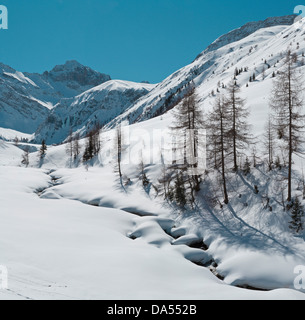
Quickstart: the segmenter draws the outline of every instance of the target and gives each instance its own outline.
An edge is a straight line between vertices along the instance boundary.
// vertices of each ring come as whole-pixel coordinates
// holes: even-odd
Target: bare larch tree
[[[182,160],[183,164],[179,169],[186,171],[190,174],[190,178],[192,193],[200,191],[201,173],[199,169],[202,154],[203,150],[200,150],[200,139],[203,139],[202,134],[202,129],[204,129],[204,121],[203,112],[199,105],[194,86],[190,86],[181,104],[176,107],[174,114],[174,121],[171,128],[173,133],[180,142],[177,148],[182,150],[183,158],[185,159],[176,159],[181,163]]]
[[[226,162],[230,149],[230,137],[229,133],[231,129],[231,119],[230,115],[227,111],[227,101],[224,96],[221,95],[216,98],[212,111],[209,115],[207,124],[206,129],[207,127],[208,147],[210,156],[211,154],[212,161],[215,161],[215,167],[220,170],[221,174],[221,178],[224,197],[224,203],[227,204],[229,203],[229,199],[227,190],[226,171]]]
[[[251,141],[250,132],[250,127],[248,123],[249,111],[245,104],[245,100],[239,96],[240,90],[239,86],[237,85],[235,81],[231,81],[227,87],[228,94],[226,98],[227,111],[231,119],[231,130],[229,131],[229,135],[231,138],[233,158],[233,165],[234,171],[238,171],[238,157],[240,153],[249,145]]]
[[[289,50],[286,55],[284,65],[278,76],[274,81],[273,89],[271,94],[270,105],[274,113],[277,129],[280,133],[280,137],[286,142],[286,150],[288,153],[288,194],[287,201],[292,202],[292,176],[293,154],[301,152],[304,123],[304,116],[302,113],[303,100],[302,95],[302,75],[298,73],[295,67],[295,61],[294,56]]]
[[[273,116],[269,115],[267,122],[265,126],[265,131],[263,137],[263,142],[264,150],[267,152],[268,156],[268,166],[270,172],[272,170],[272,166],[274,162],[274,151],[276,148],[276,138],[273,121],[272,122],[272,117]]]

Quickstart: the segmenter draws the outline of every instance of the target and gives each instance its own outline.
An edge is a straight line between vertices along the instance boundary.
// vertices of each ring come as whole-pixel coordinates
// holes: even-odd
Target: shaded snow
[[[0,290],[0,299],[207,299],[220,298],[261,299],[288,299],[305,298],[299,292],[283,289],[265,293],[234,288],[223,283],[215,277],[208,269],[197,266],[186,259],[186,255],[195,256],[193,252],[170,245],[170,238],[166,236],[155,218],[141,218],[116,209],[99,208],[82,204],[78,201],[62,199],[52,200],[39,199],[33,191],[45,188],[49,185],[49,177],[43,170],[0,166],[1,230],[0,234],[1,264],[7,265],[9,273],[9,290]],[[128,239],[128,234],[135,230],[141,230],[141,238],[134,240]]]

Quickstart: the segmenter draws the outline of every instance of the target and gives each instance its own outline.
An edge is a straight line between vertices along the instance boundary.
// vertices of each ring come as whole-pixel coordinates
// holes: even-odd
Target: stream
[[[186,246],[190,250],[189,254],[185,253],[185,259],[202,268],[206,268],[216,277],[223,282],[226,278],[217,271],[218,265],[214,258],[208,253],[209,247],[204,241],[203,238],[196,235],[187,234],[183,227],[176,228],[174,220],[161,218],[156,215],[138,212],[134,212],[133,210],[121,209],[120,210],[144,219],[150,218],[158,224],[166,236],[170,237],[172,246],[181,247]],[[44,199],[44,195],[49,191],[53,191],[52,188],[63,184],[60,180],[61,178],[52,174],[57,170],[51,170],[45,173],[49,176],[50,180],[49,186],[45,188],[34,191],[40,198]],[[258,288],[246,284],[240,285],[236,285],[235,287],[249,290],[260,291],[271,291],[270,289]],[[127,237],[134,241],[141,237],[141,234],[137,234],[137,232],[130,232]],[[90,203],[79,200],[75,200],[87,205],[100,207],[98,203]],[[54,193],[54,200],[62,197],[60,196],[56,197],[56,193]],[[50,195],[45,199],[53,199]]]

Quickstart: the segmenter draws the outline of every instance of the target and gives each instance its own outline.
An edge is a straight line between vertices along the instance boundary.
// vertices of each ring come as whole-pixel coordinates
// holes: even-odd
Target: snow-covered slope
[[[144,96],[154,88],[154,85],[143,83],[138,83],[116,80],[111,80],[89,90],[74,98],[61,100],[59,104],[53,109],[47,119],[37,130],[35,140],[40,142],[43,138],[49,143],[58,143],[64,140],[69,133],[70,129],[74,131],[81,131],[82,134],[97,124],[104,125],[119,115],[132,105],[140,98]]]
[[[21,163],[22,151],[22,150],[11,144],[9,144],[0,139],[0,166],[6,166],[8,165],[17,166]]]
[[[297,29],[295,26],[291,25],[293,21],[293,16],[268,19],[264,22],[250,23],[221,37],[205,50],[189,65],[179,70],[160,83],[148,94],[136,103],[123,114],[109,124],[110,127],[119,121],[128,119],[132,123],[149,119],[154,116],[162,114],[176,105],[180,101],[184,94],[188,84],[194,83],[197,88],[197,92],[202,107],[208,107],[210,102],[214,97],[210,95],[212,90],[216,93],[217,90],[224,92],[222,87],[232,80],[236,68],[247,68],[247,71],[242,73],[237,80],[238,84],[243,88],[255,72],[258,81],[262,81],[261,76],[264,68],[268,79],[270,73],[278,71],[284,58],[283,54],[289,47],[300,56],[305,49],[304,38],[304,28]],[[257,81],[250,86],[256,86]]]
[[[39,74],[23,73],[3,64],[0,64],[0,127],[12,129],[28,133],[33,133],[47,116],[55,104],[62,98],[70,98],[111,79],[109,76],[97,72],[74,61],[69,61],[65,64],[60,66],[56,66],[52,71]]]
[[[17,138],[20,142],[20,140],[25,140],[29,141],[33,139],[33,135],[20,132],[15,130],[3,128],[0,127],[0,139],[4,140],[8,140],[12,141]]]
[[[265,20],[261,21],[250,22],[241,27],[230,32],[220,37],[210,45],[208,47],[204,52],[200,54],[197,58],[210,51],[214,51],[224,46],[229,44],[243,39],[252,34],[260,29],[267,28],[280,25],[285,25],[289,26],[293,24],[295,20],[296,16],[294,15],[288,15],[290,16],[274,17],[270,17]]]

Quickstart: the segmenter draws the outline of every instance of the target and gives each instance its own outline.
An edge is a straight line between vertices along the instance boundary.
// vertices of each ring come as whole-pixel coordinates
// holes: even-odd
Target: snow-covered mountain
[[[204,52],[204,53],[216,50],[224,46],[237,41],[241,40],[246,37],[252,34],[260,29],[267,28],[280,25],[285,25],[289,26],[293,24],[295,20],[295,15],[288,15],[290,16],[274,17],[270,17],[265,20],[261,21],[250,22],[241,27],[230,32],[220,37],[210,45],[208,47]],[[203,55],[202,52],[197,58]]]
[[[33,73],[25,73],[25,75],[38,85],[43,90],[45,95],[44,100],[48,100],[56,104],[60,98],[70,98],[80,94],[92,88],[112,79],[110,76],[96,71],[88,67],[83,65],[73,59],[72,61],[68,61],[63,65],[57,65],[50,71],[45,71],[42,75]]]
[[[136,102],[139,99],[151,91],[156,86],[149,84],[115,80],[111,80],[93,88],[73,98],[67,99],[62,99],[49,114],[45,122],[39,128],[36,133],[35,141],[40,141],[44,139],[49,143],[60,143],[66,138],[70,130],[77,131],[84,133],[89,129],[98,124],[105,125],[115,118]]]
[[[40,124],[42,119],[46,117],[48,113],[48,107],[53,106],[42,101],[35,97],[31,94],[37,90],[40,91],[36,84],[22,73],[15,70],[5,65],[0,64],[0,127],[12,129],[28,133],[32,133],[35,128]]]
[[[49,72],[44,72],[43,74],[23,73],[3,64],[0,64],[0,127],[18,130],[27,133],[33,133],[49,114],[49,110],[62,98],[70,98],[109,80],[110,76],[102,74],[82,65],[75,61],[69,61],[63,65],[57,66]]]
[[[197,57],[192,63],[184,67],[173,74],[160,83],[144,98],[138,101],[123,114],[109,124],[110,127],[123,120],[128,120],[132,123],[143,121],[162,114],[176,105],[184,95],[188,84],[194,82],[202,105],[210,105],[207,102],[211,96],[212,89],[216,94],[217,89],[221,91],[224,83],[224,87],[232,78],[236,68],[247,68],[247,72],[242,73],[238,79],[239,85],[244,86],[254,72],[258,78],[263,71],[270,67],[275,67],[271,70],[276,72],[281,65],[276,63],[284,58],[283,53],[290,46],[293,51],[297,51],[300,56],[305,49],[302,30],[296,28],[292,25],[296,16],[290,16],[270,18],[264,21],[252,22],[240,28],[232,31],[227,34],[222,36],[201,53]]]

